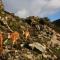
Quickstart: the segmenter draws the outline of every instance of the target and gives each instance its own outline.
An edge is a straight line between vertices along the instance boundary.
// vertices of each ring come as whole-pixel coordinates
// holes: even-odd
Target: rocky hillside
[[[22,18],[20,18],[16,16],[12,13],[10,13],[4,10],[2,2],[0,4],[1,9],[0,7],[0,60],[60,60],[60,34],[55,31],[52,27],[53,25],[47,17],[43,18],[41,18],[33,16],[27,17],[26,19]]]

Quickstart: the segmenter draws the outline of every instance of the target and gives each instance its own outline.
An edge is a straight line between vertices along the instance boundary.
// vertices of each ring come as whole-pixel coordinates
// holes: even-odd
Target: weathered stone
[[[28,45],[30,46],[34,48],[34,47],[40,51],[43,52],[45,52],[46,48],[46,46],[44,46],[37,42],[35,42],[31,44]]]

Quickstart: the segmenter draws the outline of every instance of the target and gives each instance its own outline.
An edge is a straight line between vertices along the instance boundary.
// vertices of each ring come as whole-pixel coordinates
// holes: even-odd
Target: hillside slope
[[[33,16],[27,17],[26,19],[22,18],[20,18],[16,16],[12,13],[10,13],[4,10],[4,8],[0,9],[0,45],[1,45],[3,46],[0,46],[0,59],[3,60],[3,59],[8,60],[15,60],[13,59],[18,60],[59,60],[60,58],[60,34],[55,31],[55,30],[51,28],[52,24],[49,20],[50,19],[45,18],[41,18]],[[15,41],[14,45],[12,42],[14,39],[12,40],[10,39],[11,37],[12,36],[13,39],[15,37],[17,41]],[[18,35],[14,35],[15,33],[13,32],[18,32],[19,35],[17,36],[19,37],[17,40],[16,36]],[[10,34],[8,38],[8,35],[9,33],[12,34],[10,37]],[[3,43],[1,44],[1,40],[4,40],[2,41]],[[3,38],[2,36],[3,34]],[[10,42],[11,41],[11,44]],[[6,44],[7,43],[9,44]]]

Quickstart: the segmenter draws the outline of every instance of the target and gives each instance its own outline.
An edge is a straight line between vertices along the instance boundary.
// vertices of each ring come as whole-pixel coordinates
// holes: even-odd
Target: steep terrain
[[[2,47],[0,46],[0,60],[4,60],[2,59],[7,60],[60,60],[60,34],[55,31],[52,27],[53,26],[54,26],[49,20],[47,17],[43,18],[41,18],[33,16],[27,17],[26,19],[22,18],[20,18],[16,16],[12,13],[10,13],[4,10],[4,7],[2,7],[3,5],[1,1],[0,5],[1,9],[0,7],[0,45],[1,45],[1,39],[2,41],[1,37],[4,39],[3,40]],[[11,42],[7,40],[11,39],[7,36],[9,33],[13,34],[11,35],[12,37],[13,38],[15,37],[13,36],[12,35],[16,34],[13,32],[18,32],[18,35],[19,39],[13,44],[14,43],[9,43]],[[3,38],[2,36],[2,32],[3,34]],[[17,35],[14,36],[16,37]],[[9,44],[6,44],[7,43]]]

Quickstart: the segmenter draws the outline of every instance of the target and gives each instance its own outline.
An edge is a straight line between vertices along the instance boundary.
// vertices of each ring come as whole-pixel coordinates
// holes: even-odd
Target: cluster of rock
[[[59,60],[60,58],[60,34],[59,34],[56,32],[55,31],[53,28],[49,27],[50,23],[51,24],[45,17],[46,21],[43,19],[38,17],[32,16],[25,18],[27,19],[20,18],[16,16],[14,16],[14,14],[4,11],[6,10],[1,10],[0,8],[0,32],[4,32],[3,33],[5,37],[4,36],[4,40],[3,43],[7,38],[7,34],[10,33],[17,31],[19,34],[19,39],[15,42],[17,43],[8,45],[2,47],[2,51],[0,55],[0,60]],[[0,6],[1,8],[1,4]]]

